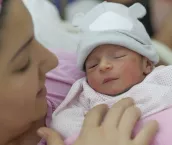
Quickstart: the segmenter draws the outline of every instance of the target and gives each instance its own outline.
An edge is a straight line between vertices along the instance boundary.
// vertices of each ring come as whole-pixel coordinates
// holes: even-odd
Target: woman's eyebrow
[[[10,61],[11,62],[15,60],[15,59],[26,47],[34,38],[34,36],[32,36],[32,38],[31,36],[29,40],[28,38],[28,41],[17,51]]]

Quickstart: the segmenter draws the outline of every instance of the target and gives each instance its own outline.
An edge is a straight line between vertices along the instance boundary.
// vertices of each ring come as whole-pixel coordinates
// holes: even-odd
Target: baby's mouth
[[[118,79],[116,78],[106,78],[103,80],[103,84],[116,80]]]

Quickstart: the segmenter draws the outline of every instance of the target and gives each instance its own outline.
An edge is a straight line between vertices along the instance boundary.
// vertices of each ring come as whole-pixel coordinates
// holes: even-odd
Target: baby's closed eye
[[[124,55],[116,55],[112,57],[115,59],[122,58],[126,56],[127,55],[122,54]]]

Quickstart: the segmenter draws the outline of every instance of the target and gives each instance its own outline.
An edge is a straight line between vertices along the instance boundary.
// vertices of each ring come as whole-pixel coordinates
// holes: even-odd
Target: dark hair
[[[4,19],[7,13],[7,7],[10,0],[3,0],[1,8],[0,17],[0,29],[2,29],[3,25]]]

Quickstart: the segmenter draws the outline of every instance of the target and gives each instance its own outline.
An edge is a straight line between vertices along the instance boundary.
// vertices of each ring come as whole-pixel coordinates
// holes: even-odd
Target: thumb
[[[37,131],[38,135],[46,140],[47,144],[48,145],[64,145],[64,143],[62,139],[59,134],[52,129],[44,127],[42,128],[41,128]]]

